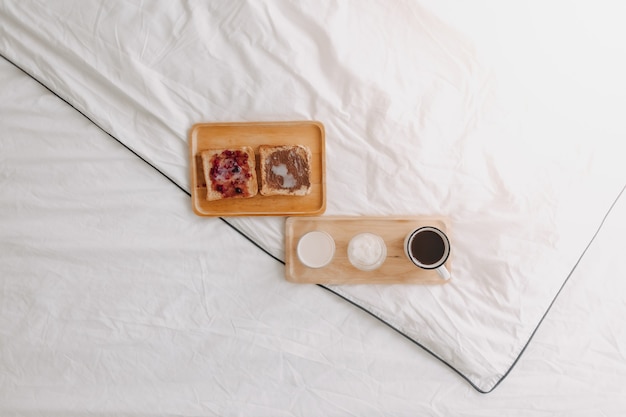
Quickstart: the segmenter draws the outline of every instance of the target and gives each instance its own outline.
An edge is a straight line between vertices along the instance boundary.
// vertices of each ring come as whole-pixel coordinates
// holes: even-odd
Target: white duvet
[[[91,250],[66,252],[56,242],[41,241],[33,252],[5,251],[5,266],[18,277],[24,261],[33,257],[55,273],[61,293],[67,265],[86,269],[86,289],[114,298],[128,296],[117,292],[115,279],[106,284],[94,281],[102,269],[124,281],[143,274],[145,266],[160,261],[171,252],[180,254],[180,269],[213,277],[213,261],[218,258],[221,278],[208,288],[205,280],[176,281],[170,297],[132,299],[137,308],[104,314],[80,329],[96,332],[101,325],[114,330],[131,317],[137,325],[130,339],[149,344],[146,351],[158,352],[160,336],[175,357],[178,319],[185,344],[193,344],[201,356],[203,328],[210,325],[196,316],[232,315],[230,328],[212,329],[226,334],[224,352],[238,332],[257,332],[256,347],[276,348],[324,362],[313,341],[286,325],[280,338],[269,329],[259,330],[264,316],[277,314],[268,307],[260,317],[240,317],[237,307],[220,298],[223,288],[275,298],[276,312],[305,316],[319,306],[291,302],[285,291],[320,293],[318,286],[293,287],[283,281],[281,265],[267,255],[284,260],[283,218],[230,218],[225,220],[267,252],[205,253],[201,248],[206,238],[235,239],[223,222],[194,217],[185,191],[189,191],[187,133],[192,124],[204,121],[318,120],[326,126],[327,215],[444,215],[451,219],[453,258],[451,283],[443,286],[332,286],[324,296],[353,310],[347,300],[379,319],[380,324],[364,314],[357,317],[375,328],[393,328],[454,369],[478,391],[489,392],[510,372],[595,236],[626,183],[622,149],[626,131],[621,115],[626,111],[626,68],[619,6],[576,4],[473,5],[435,2],[243,2],[133,3],[68,1],[49,4],[14,2],[0,3],[0,53],[125,146],[116,148],[121,154],[146,161],[142,173],[132,172],[106,192],[87,188],[87,196],[119,194],[116,210],[134,226],[158,203],[166,205],[167,221],[161,236],[151,236],[149,222],[142,229],[145,235],[124,235],[124,228],[116,223],[124,242],[91,240]],[[91,142],[68,154],[79,170],[88,169],[94,154]],[[106,203],[78,217],[85,227],[108,216]],[[151,181],[168,183],[176,202],[148,192]],[[39,227],[31,223],[12,226],[4,248],[19,247],[19,230]],[[49,316],[48,320],[80,320],[81,301],[77,300],[77,309]],[[115,263],[99,265],[96,248],[115,251]],[[345,327],[332,327],[322,344],[359,323],[351,316]],[[61,333],[57,337],[79,337],[77,352],[81,355],[94,341],[80,345],[81,336]],[[143,338],[142,323],[164,330]],[[271,272],[254,276],[258,264],[269,263]],[[219,384],[228,393],[228,372],[222,372]],[[47,213],[41,228],[54,219],[54,206]],[[172,284],[164,275],[155,282],[171,289]],[[106,350],[93,359],[107,366]],[[230,262],[236,266],[232,275],[222,276]],[[202,293],[202,304],[185,296]],[[289,363],[281,359],[280,366],[288,373]],[[43,369],[53,364],[41,357]],[[252,349],[232,355],[253,355]],[[22,157],[38,154],[39,146]],[[253,296],[236,302],[254,303]],[[170,245],[167,235],[179,235]],[[96,297],[82,303],[104,302]]]

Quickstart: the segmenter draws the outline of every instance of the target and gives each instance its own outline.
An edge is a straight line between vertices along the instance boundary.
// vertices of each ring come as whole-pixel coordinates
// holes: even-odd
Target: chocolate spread
[[[266,177],[268,185],[272,188],[278,189],[281,188],[291,190],[296,190],[301,188],[310,186],[309,171],[309,167],[307,157],[296,149],[279,150],[272,153],[266,160]]]

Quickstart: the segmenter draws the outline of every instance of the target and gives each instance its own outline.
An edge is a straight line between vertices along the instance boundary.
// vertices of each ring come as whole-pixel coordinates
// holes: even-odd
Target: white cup
[[[404,253],[411,262],[418,267],[429,270],[436,270],[441,277],[446,280],[450,279],[450,274],[444,265],[448,258],[450,253],[450,243],[448,238],[445,233],[436,227],[428,226],[423,226],[412,231],[405,237],[404,244]]]
[[[315,230],[307,233],[300,238],[296,249],[297,255],[302,264],[310,268],[322,268],[328,265],[333,259],[335,252],[335,241],[327,232]]]
[[[387,250],[385,242],[381,237],[375,234],[366,232],[355,235],[349,242],[347,252],[350,263],[358,269],[365,271],[372,271],[378,269],[385,261],[387,254]]]

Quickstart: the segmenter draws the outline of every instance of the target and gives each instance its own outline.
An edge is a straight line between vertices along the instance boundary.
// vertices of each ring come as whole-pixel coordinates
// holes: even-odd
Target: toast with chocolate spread
[[[309,195],[311,188],[311,152],[308,147],[301,145],[283,145],[279,146],[265,145],[259,145],[259,160],[261,181],[260,194],[266,196],[276,195],[299,196]]]
[[[229,198],[246,198],[255,196],[258,192],[255,155],[254,150],[251,147],[245,146],[241,147],[226,149],[211,149],[200,152],[207,191],[207,200],[211,201]]]

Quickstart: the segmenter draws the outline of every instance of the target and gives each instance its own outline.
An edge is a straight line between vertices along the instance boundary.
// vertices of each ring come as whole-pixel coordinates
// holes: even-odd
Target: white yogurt
[[[328,233],[321,231],[311,231],[302,236],[299,241],[297,247],[297,254],[300,261],[306,266],[310,268],[321,268],[327,266],[333,259],[335,252],[335,243],[333,238]]]
[[[387,256],[387,249],[384,240],[378,235],[371,233],[362,233],[353,237],[348,244],[348,258],[352,265],[361,270],[368,271],[378,269],[384,262]]]

